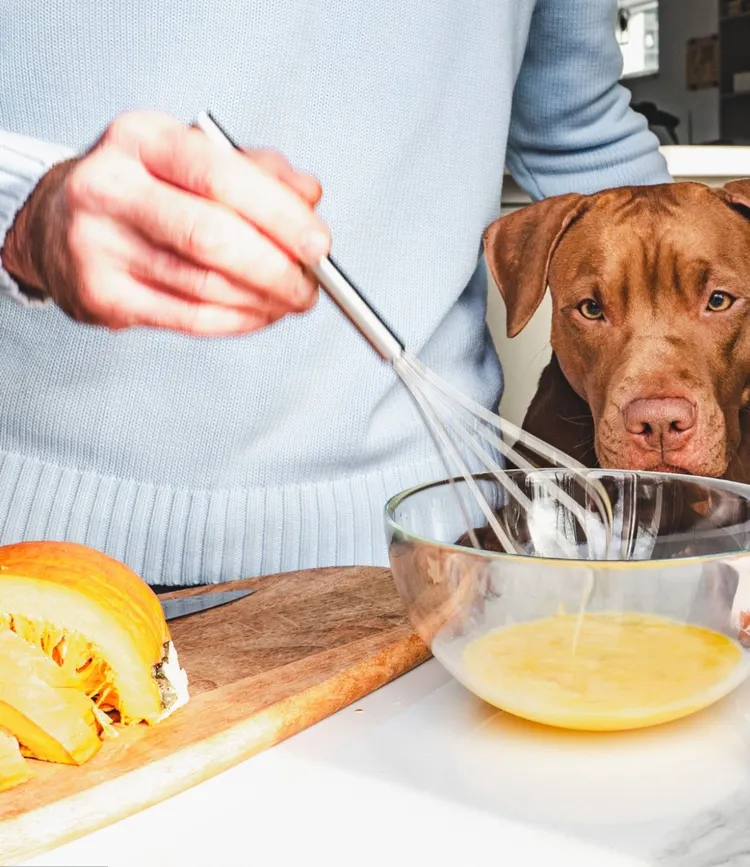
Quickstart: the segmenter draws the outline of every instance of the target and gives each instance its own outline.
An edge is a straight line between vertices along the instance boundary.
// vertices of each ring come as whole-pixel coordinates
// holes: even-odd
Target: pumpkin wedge
[[[0,792],[6,791],[30,780],[34,776],[20,751],[18,740],[8,733],[0,731]]]
[[[92,548],[74,543],[43,541],[0,546],[0,629],[10,630],[42,650],[101,711],[117,710],[121,724],[157,723],[188,701],[187,676],[179,664],[160,602],[146,582],[124,564]]]
[[[78,689],[66,672],[40,650],[14,633],[6,630],[0,633],[0,727],[9,732],[18,740],[24,753],[38,759],[59,763],[80,765],[86,762],[100,749],[102,742],[99,737],[100,727],[93,702]]]

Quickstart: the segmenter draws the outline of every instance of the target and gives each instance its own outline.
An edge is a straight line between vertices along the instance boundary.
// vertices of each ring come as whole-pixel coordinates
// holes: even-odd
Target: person
[[[315,284],[308,265],[328,250],[407,347],[427,365],[482,404],[495,409],[502,393],[502,371],[485,323],[487,282],[481,250],[482,231],[498,216],[504,165],[533,197],[670,180],[656,140],[618,82],[623,64],[615,36],[616,0],[487,0],[466,4],[437,0],[317,3],[310,0],[241,0],[208,4],[200,0],[101,0],[96,10],[79,0],[47,0],[42,14],[36,4],[6,4],[0,13],[0,325],[3,359],[0,395],[0,544],[27,539],[64,539],[91,545],[125,562],[154,585],[197,584],[327,565],[388,563],[382,513],[388,498],[406,487],[444,477],[444,467],[424,423],[395,375]],[[191,122],[207,108],[246,152],[222,150]]]

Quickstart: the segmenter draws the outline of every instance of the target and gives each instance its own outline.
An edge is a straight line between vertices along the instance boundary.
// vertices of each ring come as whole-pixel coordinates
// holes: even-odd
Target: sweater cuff
[[[41,178],[54,165],[76,154],[67,147],[0,130],[0,252],[4,246],[6,236],[20,210]],[[20,285],[4,267],[0,256],[0,297],[7,296],[23,307],[43,307],[52,303],[51,299],[34,294]]]

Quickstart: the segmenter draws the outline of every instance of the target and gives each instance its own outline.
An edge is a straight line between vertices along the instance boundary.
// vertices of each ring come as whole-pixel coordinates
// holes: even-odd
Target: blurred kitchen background
[[[632,106],[641,112],[660,141],[672,175],[677,180],[695,180],[718,186],[733,178],[750,177],[750,0],[620,0],[617,18],[613,23],[623,56],[623,83],[632,93]],[[505,337],[505,308],[496,288],[490,284],[488,321],[505,370],[506,385],[500,413],[519,425],[536,388],[538,377],[550,357],[549,339],[550,305],[548,296],[527,328],[512,341]],[[529,203],[529,197],[506,175],[502,202],[503,212],[510,212]]]

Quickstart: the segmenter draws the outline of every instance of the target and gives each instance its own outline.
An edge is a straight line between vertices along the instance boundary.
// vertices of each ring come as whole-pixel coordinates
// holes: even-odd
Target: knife
[[[215,591],[193,596],[160,600],[166,621],[186,616],[227,604],[255,593],[255,589],[235,589],[233,590]]]

